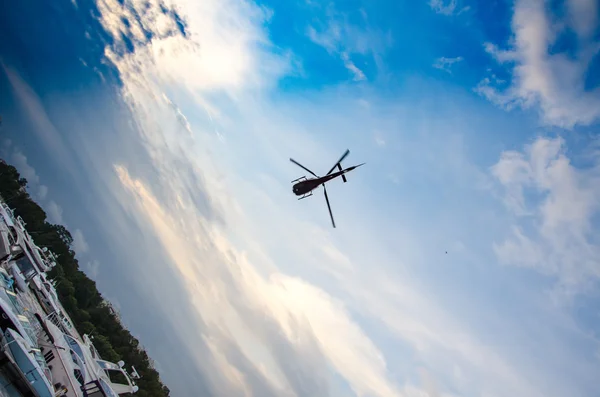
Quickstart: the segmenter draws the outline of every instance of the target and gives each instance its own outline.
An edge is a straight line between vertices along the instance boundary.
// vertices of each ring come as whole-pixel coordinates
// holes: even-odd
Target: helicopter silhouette
[[[365,164],[365,163],[342,169],[341,162],[349,155],[350,151],[346,149],[346,151],[325,176],[320,177],[312,171],[290,157],[290,161],[300,167],[314,176],[316,178],[309,178],[303,176],[292,181],[292,183],[296,182],[291,189],[296,196],[302,196],[298,200],[304,199],[313,195],[313,190],[322,185],[333,227],[336,228],[335,223],[325,185],[325,183],[341,176],[344,183],[348,182],[347,181],[345,174]],[[338,171],[333,172],[337,167]]]

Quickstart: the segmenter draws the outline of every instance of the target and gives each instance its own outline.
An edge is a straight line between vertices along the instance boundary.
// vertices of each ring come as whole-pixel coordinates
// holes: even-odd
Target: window
[[[36,267],[35,269],[34,265],[27,255],[24,255],[24,256],[20,258],[15,261],[18,267],[26,278],[29,273],[36,272]]]
[[[74,369],[74,375],[77,380],[82,387],[84,384],[84,377],[80,370],[78,369]]]

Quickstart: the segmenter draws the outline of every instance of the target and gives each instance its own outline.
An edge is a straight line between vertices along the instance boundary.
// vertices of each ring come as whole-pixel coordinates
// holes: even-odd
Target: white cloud
[[[454,14],[457,4],[456,0],[445,1],[443,0],[430,0],[429,3],[430,6],[436,13],[446,15],[450,15]]]
[[[168,80],[175,77],[198,98],[210,91],[225,91],[235,96],[254,85],[246,76],[265,81],[274,77],[253,49],[261,33],[246,42],[237,38],[247,37],[255,28],[240,21],[237,6],[181,2],[180,7],[189,13],[190,29],[203,28],[208,24],[212,30],[196,37],[205,48],[217,50],[227,60],[231,54],[245,54],[244,59],[252,62],[239,62],[231,75],[223,74],[205,84],[200,79],[211,78],[191,68],[173,71],[171,61],[156,59],[157,53],[151,49],[171,47],[171,52],[196,64],[203,59],[203,54],[194,52],[194,46],[182,38],[159,40],[138,49],[134,55],[121,58],[114,53],[110,55],[122,74],[124,83],[123,94],[134,111],[163,185],[170,187],[160,193],[170,196],[175,206],[165,206],[142,181],[134,179],[124,167],[116,167],[117,174],[122,184],[136,198],[136,211],[153,225],[153,229],[188,286],[190,299],[198,309],[197,316],[210,326],[203,329],[205,341],[210,347],[211,357],[196,357],[201,368],[212,362],[219,376],[215,380],[218,395],[240,395],[266,387],[280,391],[275,395],[325,395],[327,388],[326,361],[356,389],[382,396],[397,395],[382,362],[382,355],[344,311],[343,305],[318,288],[300,280],[276,272],[265,278],[242,252],[232,246],[219,226],[207,221],[197,212],[198,186],[189,186],[192,179],[209,185],[204,193],[216,209],[227,208],[226,217],[238,217],[235,200],[222,193],[223,189],[210,171],[206,159],[201,169],[193,153],[195,137],[180,138],[165,136],[157,126],[165,122],[157,117],[171,117],[173,106],[155,101],[151,97],[160,97],[160,88],[150,82],[154,74]],[[108,10],[120,10],[118,3],[102,9],[106,24],[118,33],[120,14],[111,14]],[[251,364],[246,370],[256,373],[261,372],[260,383],[245,381],[241,373],[239,354]],[[142,3],[133,2],[128,6],[139,7],[143,22],[150,19],[143,11]],[[327,324],[331,321],[340,328],[335,339]],[[225,41],[221,36],[233,27]],[[323,313],[315,312],[312,307],[320,307]],[[183,166],[189,170],[189,174],[182,174]],[[230,27],[229,20],[240,24]],[[175,164],[185,159],[181,167]]]
[[[350,59],[347,53],[343,52],[341,55],[341,57],[344,62],[345,67],[354,75],[354,81],[362,81],[366,79],[364,72],[357,67],[356,66]]]
[[[27,158],[19,149],[15,149],[12,154],[12,161],[22,177],[26,177],[29,185],[30,182],[33,187],[39,184],[40,179],[35,170],[28,162]]]
[[[47,205],[44,206],[45,212],[47,213],[48,219],[51,223],[58,224],[63,224],[63,210],[54,200],[50,200]]]
[[[152,192],[153,188],[135,178],[123,167],[115,168],[121,183],[135,199],[136,207],[130,210],[151,223],[154,231],[187,285],[189,298],[196,306],[198,316],[208,325],[200,330],[210,347],[211,357],[198,357],[200,367],[212,363],[224,379],[215,385],[220,395],[239,395],[262,387],[275,388],[280,396],[293,392],[299,396],[326,395],[327,366],[331,367],[357,391],[379,396],[402,395],[386,367],[384,355],[347,312],[342,302],[315,285],[268,266],[269,258],[262,255],[265,250],[247,226],[262,227],[261,223],[249,222],[246,213],[220,178],[211,156],[197,156],[194,140],[207,138],[202,134],[196,134],[192,141],[186,128],[176,128],[182,133],[167,137],[161,125],[180,125],[172,106],[151,100],[160,96],[160,87],[151,83],[153,75],[165,76],[164,68],[154,71],[152,53],[143,48],[132,57],[112,58],[124,76],[123,93],[135,115],[148,150],[152,154],[161,184],[156,189],[169,197],[167,206]],[[237,227],[223,230],[219,223],[208,222],[205,215],[198,212],[195,204],[198,195],[206,195],[212,211],[225,218],[227,223]],[[240,354],[252,364],[245,371],[262,372],[260,384],[245,381],[241,375]],[[177,76],[197,97],[213,87],[187,85],[187,79],[197,78],[194,70]],[[246,249],[239,249],[228,240],[234,230],[245,243]],[[239,86],[232,89],[226,81],[218,88],[235,93],[239,98],[247,87]],[[128,74],[132,65],[143,65],[142,74],[137,67],[134,73]],[[265,193],[243,187],[250,196]],[[280,227],[282,235],[291,235],[292,230]],[[200,186],[188,186],[192,180],[202,181]],[[235,110],[256,114],[254,108]],[[277,121],[270,118],[269,125],[278,125]],[[248,257],[266,259],[258,263]],[[278,141],[269,139],[266,148]],[[244,70],[244,74],[254,74],[254,70]],[[335,334],[331,333],[332,326],[337,328]],[[244,65],[250,69],[258,66]]]
[[[448,16],[455,15],[459,15],[470,10],[470,6],[466,6],[457,11],[457,0],[430,0],[428,4],[437,14]]]
[[[86,266],[87,268],[87,272],[86,272],[90,277],[91,279],[95,280],[98,276],[100,272],[100,264],[98,260],[93,260],[88,262]]]
[[[576,31],[580,37],[590,38],[596,30],[598,22],[598,17],[599,3],[595,0],[566,0],[571,25]]]
[[[459,57],[450,58],[444,57],[437,58],[433,65],[433,67],[438,69],[443,70],[449,73],[453,73],[451,71],[451,66],[456,63],[460,62],[464,59],[463,58],[459,56]]]
[[[338,43],[341,39],[340,26],[331,24],[333,25],[329,26],[325,32],[319,32],[312,26],[307,27],[307,34],[310,39],[316,44],[321,46],[330,52],[335,52],[338,47]]]
[[[292,350],[286,353],[285,360],[305,360],[306,349],[315,349],[316,359],[326,359],[352,386],[358,394],[369,393],[378,396],[399,396],[398,392],[387,378],[383,356],[364,333],[349,317],[343,304],[323,291],[299,279],[276,273],[265,278],[258,274],[243,252],[239,252],[222,236],[222,232],[208,224],[195,214],[193,206],[187,205],[183,192],[176,192],[183,201],[181,211],[171,212],[164,208],[141,181],[132,179],[127,170],[117,166],[116,171],[125,188],[133,195],[144,216],[148,218],[159,238],[188,285],[190,296],[202,296],[197,302],[198,312],[206,322],[215,323],[227,328],[241,321],[239,325],[246,333],[242,335],[231,335],[241,343],[245,339],[258,338],[275,361],[279,360],[265,338],[263,326],[255,315],[267,316],[282,334]],[[211,263],[198,240],[188,240],[185,235],[198,236],[208,227],[216,248],[222,254],[221,259]],[[211,348],[217,364],[234,378],[240,378],[239,371],[217,344]],[[309,372],[305,381],[309,383],[319,379],[320,363],[312,360],[304,370]],[[276,368],[270,368],[278,382],[286,382],[297,393],[307,385],[294,385],[295,381],[288,372],[279,380]],[[252,389],[252,384],[238,383],[239,391]],[[315,385],[314,393],[325,392],[326,388]],[[256,354],[247,346],[243,346],[244,353],[250,355]],[[234,324],[227,325],[230,315],[238,318]],[[222,285],[225,271],[230,284]],[[235,293],[238,297],[222,300],[231,293]],[[237,302],[244,302],[244,307],[239,307]],[[258,357],[248,357],[254,361]],[[310,365],[315,365],[314,372]]]
[[[47,196],[48,192],[48,187],[45,185],[40,185],[38,189],[38,190],[37,194],[40,200],[45,200]]]
[[[384,54],[391,41],[390,36],[370,26],[365,10],[359,10],[363,26],[349,23],[346,15],[337,11],[331,3],[324,11],[325,15],[325,22],[317,21],[307,27],[306,34],[314,43],[326,49],[332,55],[339,56],[348,70],[353,76],[353,81],[361,81],[366,80],[366,75],[351,59],[353,54],[363,55],[371,55],[378,66],[380,66]],[[313,5],[319,9],[321,5]]]
[[[518,0],[515,5],[512,21],[512,36],[510,49],[502,50],[492,43],[486,43],[485,48],[499,63],[507,65],[512,73],[512,80],[509,86],[504,88],[496,84],[492,79],[486,78],[476,87],[476,91],[498,105],[509,109],[515,106],[529,107],[539,105],[543,121],[547,124],[566,128],[594,123],[600,116],[600,88],[585,88],[585,81],[594,57],[600,48],[600,42],[591,34],[598,26],[597,15],[598,3],[593,0],[571,0],[567,2],[569,16],[566,20],[555,22],[556,18],[548,9],[549,5],[544,0]],[[568,33],[568,28],[577,31],[577,41],[575,54],[571,56],[564,52],[550,50],[561,36]]]
[[[125,34],[132,39],[138,53],[146,52],[155,64],[156,72],[161,73],[160,77],[168,81],[183,75],[187,76],[190,89],[201,89],[206,91],[221,90],[230,91],[246,87],[269,86],[273,81],[264,77],[258,70],[275,78],[290,69],[289,59],[272,56],[268,51],[270,44],[265,34],[258,26],[268,18],[268,14],[262,9],[249,4],[230,0],[214,2],[177,1],[178,12],[186,17],[189,40],[177,33],[179,29],[175,20],[161,11],[154,2],[152,7],[147,7],[144,2],[133,0],[122,4],[116,0],[103,0],[98,2],[98,7],[103,16],[103,25],[118,40],[112,48],[107,48],[107,57],[118,62],[118,54],[125,45],[120,34]],[[152,30],[156,36],[148,44],[143,28]],[[238,17],[242,12],[246,18]],[[130,68],[141,65],[130,64]],[[130,23],[123,23],[124,18]]]
[[[73,239],[73,248],[76,253],[80,255],[88,252],[89,250],[89,246],[84,236],[82,231],[79,229],[75,229],[75,230],[72,235]]]
[[[381,132],[377,131],[374,135],[375,143],[380,147],[382,147],[386,146],[386,142]]]
[[[563,292],[576,293],[596,283],[600,275],[600,241],[591,223],[600,209],[600,158],[597,153],[593,153],[593,164],[586,168],[575,167],[565,153],[565,145],[562,139],[539,138],[532,144],[527,146],[523,152],[508,151],[503,154],[499,162],[492,167],[492,173],[505,189],[505,200],[512,213],[520,217],[529,216],[517,220],[511,237],[499,244],[495,245],[495,249],[502,262],[531,267],[543,273],[557,278]]]
[[[424,386],[424,390],[426,391],[426,396],[429,397],[441,397],[441,396],[438,390],[438,387],[435,380],[429,371],[425,368],[419,368],[419,372],[422,379],[422,382]]]
[[[46,199],[48,192],[48,186],[40,184],[40,178],[33,166],[30,165],[26,156],[17,148],[13,147],[11,152],[6,152],[12,162],[19,172],[21,176],[25,178],[28,182],[27,187],[31,195],[38,200],[44,201]],[[10,141],[6,139],[5,144],[6,151],[9,151],[12,145]]]
[[[107,52],[122,75],[122,96],[132,112],[140,141],[150,157],[155,174],[147,180],[122,164],[114,167],[120,188],[106,189],[158,244],[169,256],[159,267],[175,270],[184,286],[185,302],[196,310],[183,320],[171,310],[167,317],[179,326],[173,336],[195,353],[201,343],[208,350],[196,354],[194,366],[211,379],[213,395],[307,396],[328,395],[334,376],[347,382],[357,395],[390,396],[422,396],[426,392],[415,386],[409,375],[418,364],[432,374],[420,383],[431,392],[499,396],[560,396],[565,386],[581,386],[559,366],[564,363],[576,371],[572,354],[556,354],[558,364],[544,361],[565,345],[536,343],[546,331],[546,321],[521,327],[519,320],[488,309],[464,314],[462,307],[443,301],[441,293],[412,275],[423,263],[441,227],[437,218],[430,229],[421,229],[423,221],[402,225],[411,209],[375,200],[390,192],[358,173],[343,187],[350,200],[336,199],[335,210],[347,226],[331,231],[323,201],[306,201],[300,206],[290,194],[288,182],[291,169],[283,167],[289,155],[303,154],[316,167],[327,169],[335,153],[320,140],[330,131],[344,131],[343,144],[351,140],[360,156],[396,166],[389,173],[404,173],[396,180],[405,184],[410,175],[433,175],[453,192],[464,184],[472,188],[475,173],[457,151],[465,150],[457,140],[427,139],[436,126],[429,121],[416,135],[427,143],[420,147],[408,139],[392,161],[367,150],[378,127],[397,132],[408,125],[390,121],[390,114],[413,115],[412,106],[384,103],[346,91],[323,93],[302,101],[283,97],[273,104],[265,95],[286,69],[287,59],[275,59],[255,45],[266,37],[260,29],[262,11],[230,2],[196,2],[181,0],[174,3],[189,23],[189,40],[176,34],[149,42],[139,35],[134,54],[119,55],[118,46]],[[156,4],[130,0],[123,9],[116,1],[101,3],[102,22],[118,36],[123,30],[136,38],[141,26],[126,27],[120,17],[136,9],[144,29],[166,31],[172,22],[162,20]],[[219,62],[230,58],[240,61],[218,76]],[[469,294],[486,288],[465,290],[469,306],[480,302]],[[526,345],[537,354],[514,352],[514,346]],[[206,74],[186,66],[185,61],[204,67]],[[499,174],[510,180],[510,167],[500,167]],[[226,145],[215,136],[216,129],[228,136]],[[401,163],[398,159],[413,155],[420,161]],[[444,234],[464,232],[453,224]],[[455,273],[450,271],[437,278],[447,281]],[[484,230],[465,236],[477,240]],[[262,68],[271,61],[282,68]],[[173,99],[163,101],[166,89]],[[441,259],[433,260],[439,273]],[[332,185],[332,198],[339,185]],[[205,59],[214,50],[215,59]],[[434,195],[445,196],[442,188]]]

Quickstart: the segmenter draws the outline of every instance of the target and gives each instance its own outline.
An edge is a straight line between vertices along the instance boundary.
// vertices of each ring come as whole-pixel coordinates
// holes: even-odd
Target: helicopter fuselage
[[[322,184],[332,179],[334,179],[328,175],[327,177],[315,178],[310,178],[299,182],[293,185],[292,189],[295,195],[300,196],[307,194]]]
[[[348,172],[352,170],[358,166],[354,166],[344,170],[333,173],[323,177],[315,178],[309,178],[299,182],[293,185],[292,189],[295,195],[299,196],[306,195],[319,186]]]

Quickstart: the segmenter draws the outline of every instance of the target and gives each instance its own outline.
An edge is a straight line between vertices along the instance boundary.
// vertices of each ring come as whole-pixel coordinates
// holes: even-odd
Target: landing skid
[[[297,199],[299,200],[309,197],[313,195],[312,190],[309,194],[305,194],[305,195]]]

